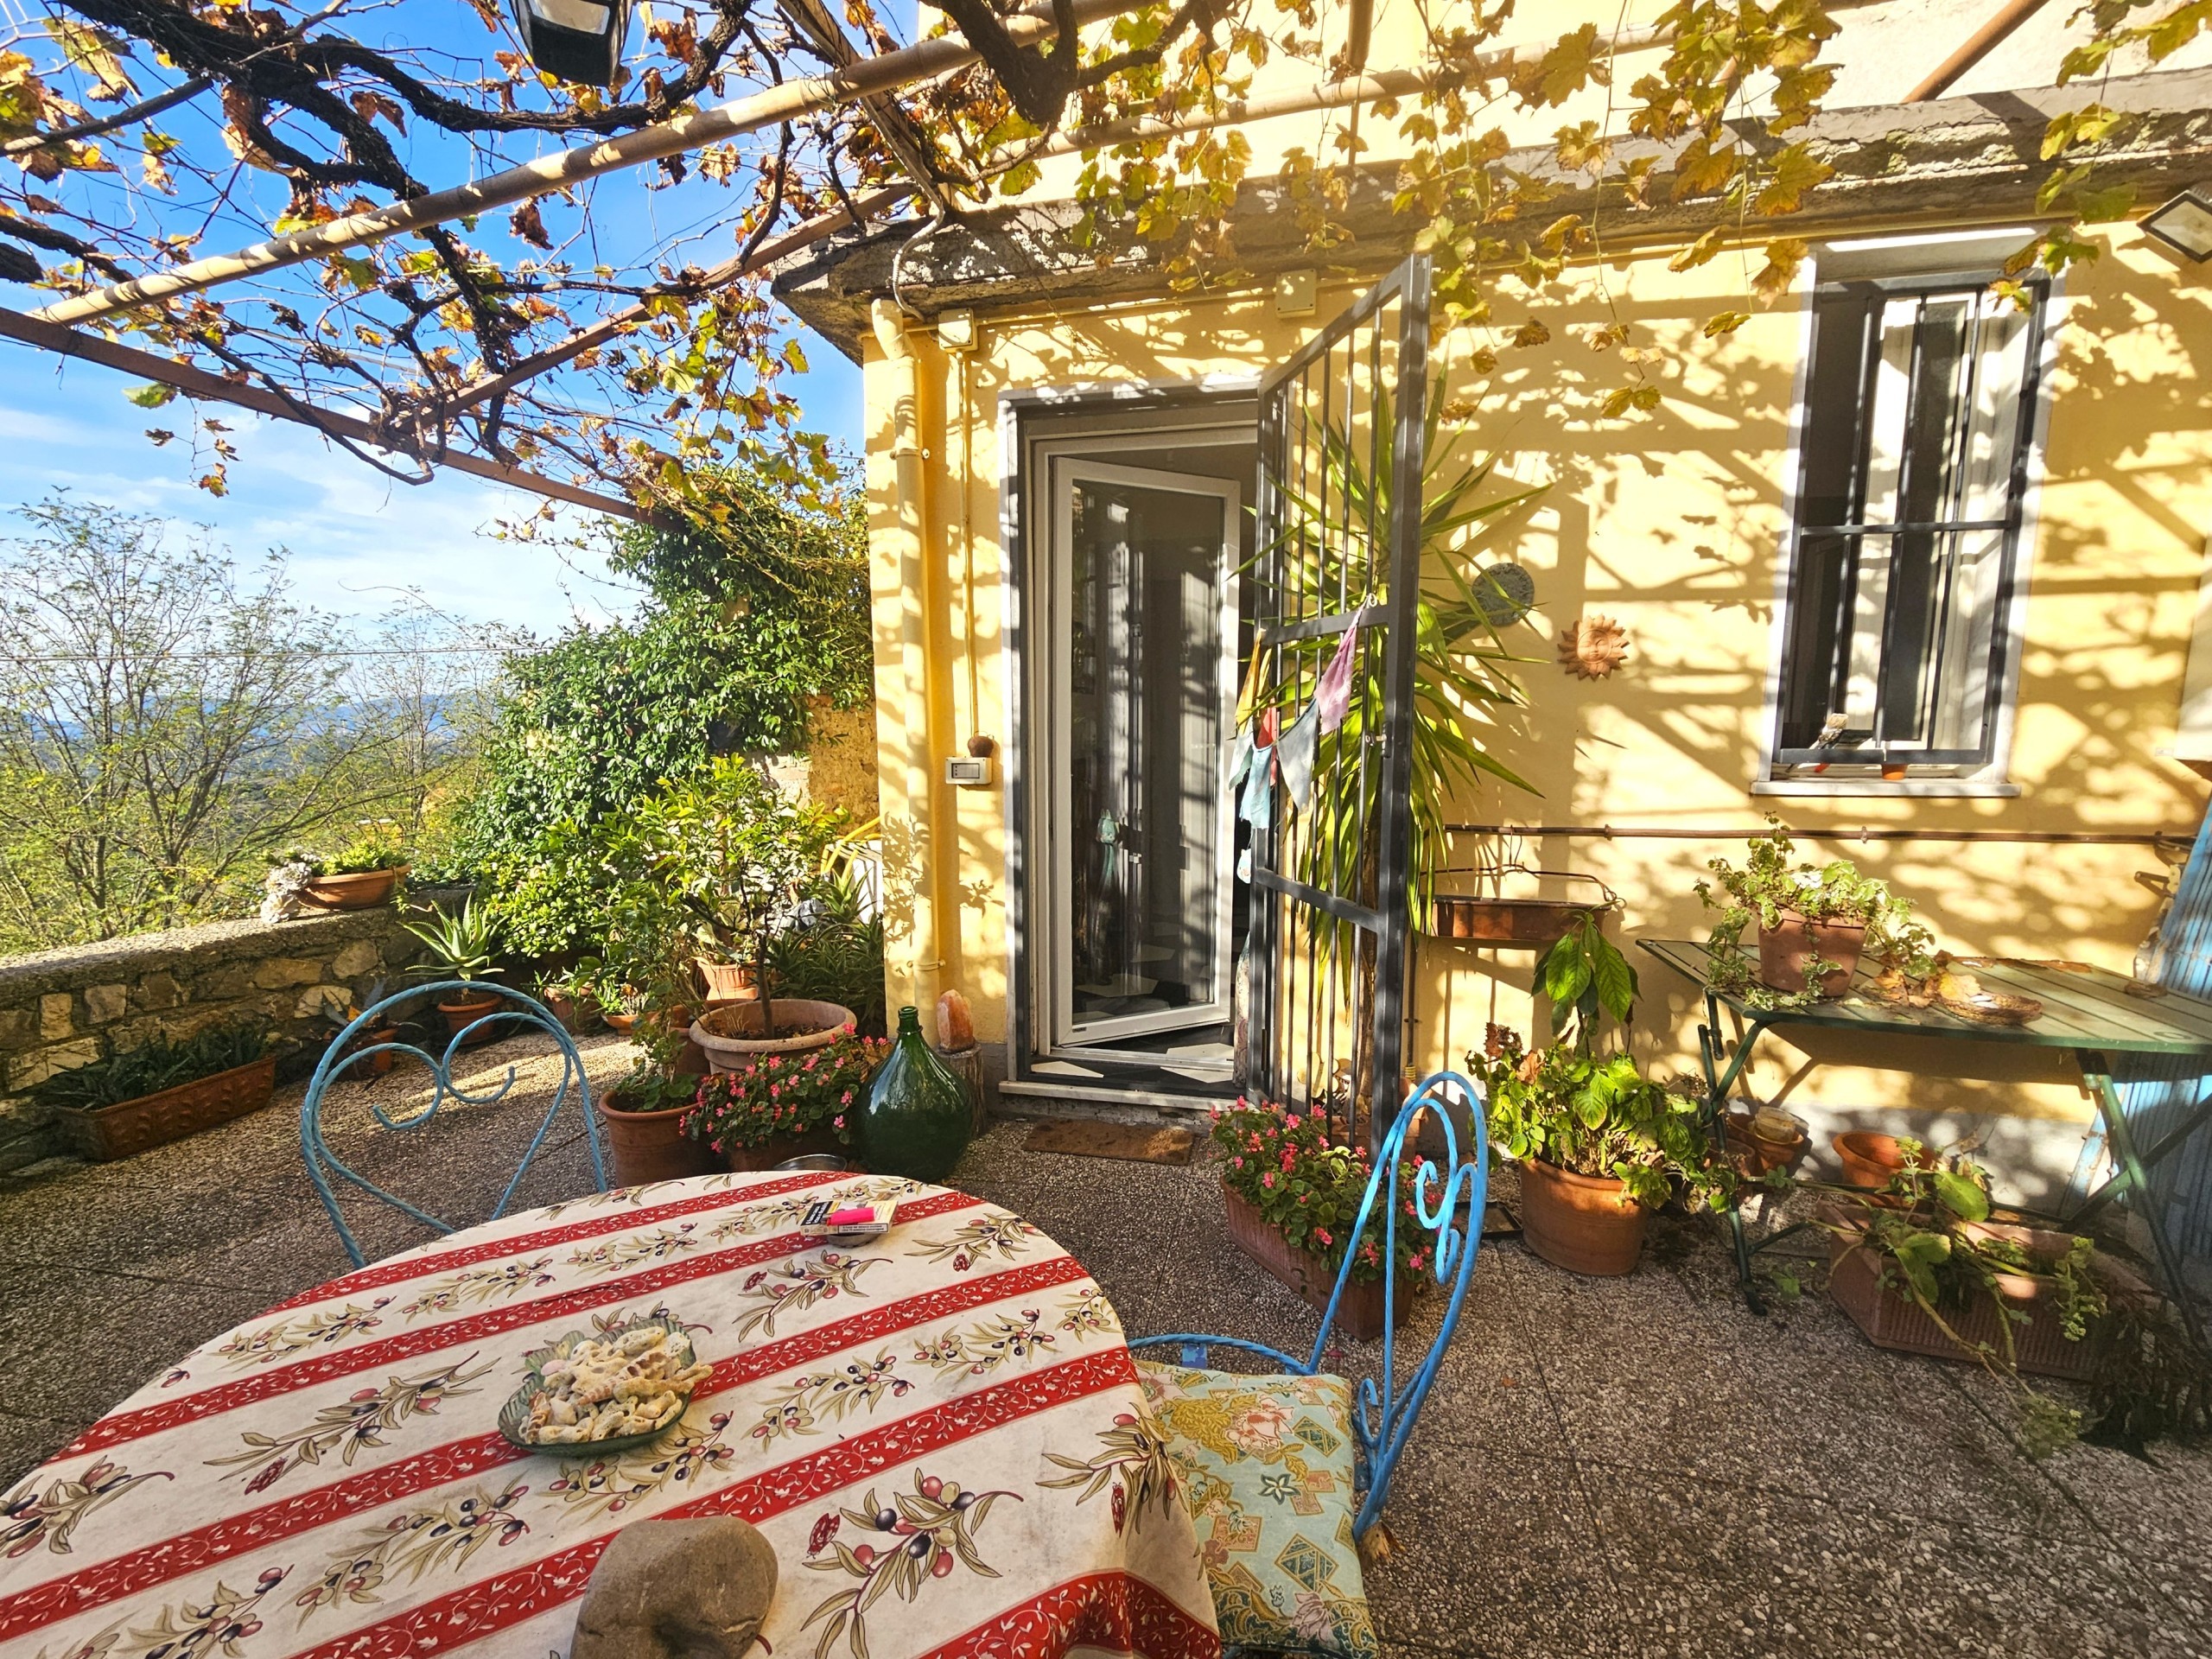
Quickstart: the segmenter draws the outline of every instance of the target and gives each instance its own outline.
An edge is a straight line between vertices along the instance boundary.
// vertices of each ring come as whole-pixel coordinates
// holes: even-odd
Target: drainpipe
[[[938,747],[933,740],[930,619],[937,613],[937,581],[925,550],[925,453],[922,445],[918,367],[900,313],[893,302],[880,297],[871,303],[872,327],[893,375],[891,454],[895,467],[895,531],[899,551],[901,652],[905,694],[906,795],[912,844],[912,963],[908,999],[926,1014],[934,1007],[944,967],[938,944],[933,829],[936,817],[932,763]]]

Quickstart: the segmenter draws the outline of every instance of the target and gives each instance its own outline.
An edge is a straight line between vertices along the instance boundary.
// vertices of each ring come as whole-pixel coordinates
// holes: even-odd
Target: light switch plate
[[[956,756],[946,758],[944,764],[944,780],[948,785],[968,788],[987,787],[993,782],[994,768],[993,756]]]

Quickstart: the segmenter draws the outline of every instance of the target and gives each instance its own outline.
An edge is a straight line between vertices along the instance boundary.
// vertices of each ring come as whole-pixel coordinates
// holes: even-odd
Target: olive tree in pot
[[[1554,1042],[1525,1052],[1518,1035],[1493,1026],[1484,1052],[1468,1056],[1469,1071],[1483,1085],[1493,1148],[1520,1164],[1524,1236],[1534,1252],[1559,1266],[1591,1276],[1626,1274],[1637,1264],[1649,1213],[1667,1200],[1679,1179],[1699,1201],[1708,1201],[1721,1177],[1713,1171],[1695,1100],[1674,1096],[1646,1078],[1627,1052],[1601,1053],[1598,1039],[1602,1018],[1625,1022],[1637,991],[1634,970],[1605,938],[1596,916],[1579,916],[1539,966],[1539,982],[1554,1005]]]
[[[824,890],[838,862],[847,818],[841,810],[788,798],[748,760],[726,756],[705,775],[671,785],[635,813],[626,856],[641,884],[671,905],[700,950],[751,964],[754,996],[709,1009],[691,1025],[691,1038],[717,1070],[730,1071],[751,1054],[801,1051],[823,1046],[856,1020],[851,1008],[825,1001],[777,996],[772,960],[777,935],[799,925],[810,901]]]

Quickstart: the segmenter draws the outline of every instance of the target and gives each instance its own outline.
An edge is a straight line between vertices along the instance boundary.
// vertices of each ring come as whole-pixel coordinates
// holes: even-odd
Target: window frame
[[[1906,273],[1854,275],[1819,282],[1806,293],[1801,377],[1796,397],[1787,551],[1779,582],[1770,692],[1771,718],[1758,787],[1778,791],[1883,783],[1893,788],[1986,779],[1996,767],[2010,734],[2027,533],[2034,521],[2048,388],[2046,353],[2060,303],[2058,285],[2038,274],[2027,283],[2035,298],[2025,327],[2012,455],[2005,474],[2005,510],[2001,518],[1877,524],[1866,518],[1872,390],[1882,357],[1882,330],[1866,327],[1859,353],[1853,450],[1848,463],[1849,498],[1839,524],[1808,524],[1816,445],[1815,394],[1825,302],[1861,298],[1865,319],[1897,299],[1978,295],[2001,274],[1977,261],[1960,261]],[[1840,629],[1832,632],[1825,664],[1801,664],[1800,613],[1815,573],[1805,548],[1811,538],[1840,537],[1855,543],[1849,573],[1834,598],[1840,616],[1853,604],[1859,577],[1857,553],[1871,534],[1976,534],[2000,536],[1978,747],[1945,749],[1893,741],[1872,741],[1847,747],[1783,747],[1783,734],[1805,673],[1834,676],[1850,635]],[[1914,454],[1900,453],[1897,500],[1904,500]],[[1924,347],[1916,330],[1912,349],[1916,365]]]

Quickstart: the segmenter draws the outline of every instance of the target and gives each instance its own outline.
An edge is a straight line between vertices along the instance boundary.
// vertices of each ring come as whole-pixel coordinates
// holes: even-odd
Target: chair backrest
[[[447,981],[417,987],[383,999],[357,1015],[325,1050],[300,1108],[302,1150],[308,1175],[350,1258],[359,1267],[367,1261],[339,1205],[334,1181],[348,1183],[442,1234],[502,1217],[573,1091],[584,1122],[594,1179],[601,1192],[607,1190],[607,1178],[585,1067],[569,1033],[545,1006],[519,991],[480,981]],[[448,1222],[369,1179],[339,1159],[324,1136],[321,1119],[325,1096],[332,1083],[380,1052],[413,1058],[428,1069],[435,1090],[429,1103],[395,1116],[382,1102],[372,1103],[371,1115],[381,1128],[400,1132],[419,1131],[433,1121],[448,1101],[467,1106],[490,1105],[502,1099],[516,1084],[517,1072],[511,1064],[504,1081],[491,1092],[472,1095],[453,1084],[451,1062],[471,1034],[484,1027],[502,1028],[502,1035],[536,1027],[552,1034],[563,1058],[563,1072],[550,1103],[491,1215],[460,1224]],[[382,1042],[355,1047],[359,1039],[385,1026],[398,1007],[444,992],[499,993],[502,1006],[454,1033],[440,1055],[405,1042]]]
[[[1398,1287],[1395,1274],[1383,1277],[1384,1313],[1380,1368],[1357,1380],[1353,1427],[1363,1497],[1353,1526],[1362,1536],[1382,1513],[1392,1474],[1456,1329],[1478,1251],[1487,1192],[1488,1147],[1485,1116],[1476,1084],[1456,1071],[1433,1073],[1414,1090],[1375,1151],[1375,1166],[1348,1240],[1358,1241],[1380,1206],[1386,1245],[1384,1261],[1395,1262],[1397,1241],[1405,1226],[1427,1236],[1423,1268],[1449,1297],[1434,1340],[1401,1383],[1395,1331]],[[1319,1374],[1353,1270],[1353,1251],[1348,1248],[1313,1348],[1303,1358],[1243,1338],[1185,1333],[1128,1339],[1131,1349],[1176,1345],[1185,1365],[1204,1367],[1210,1347],[1226,1347],[1262,1356],[1296,1375]],[[1446,1176],[1425,1156],[1405,1172],[1407,1141],[1425,1109],[1438,1122],[1445,1145]],[[1474,1143],[1468,1159],[1459,1157],[1450,1093],[1475,1104],[1469,1116]]]

